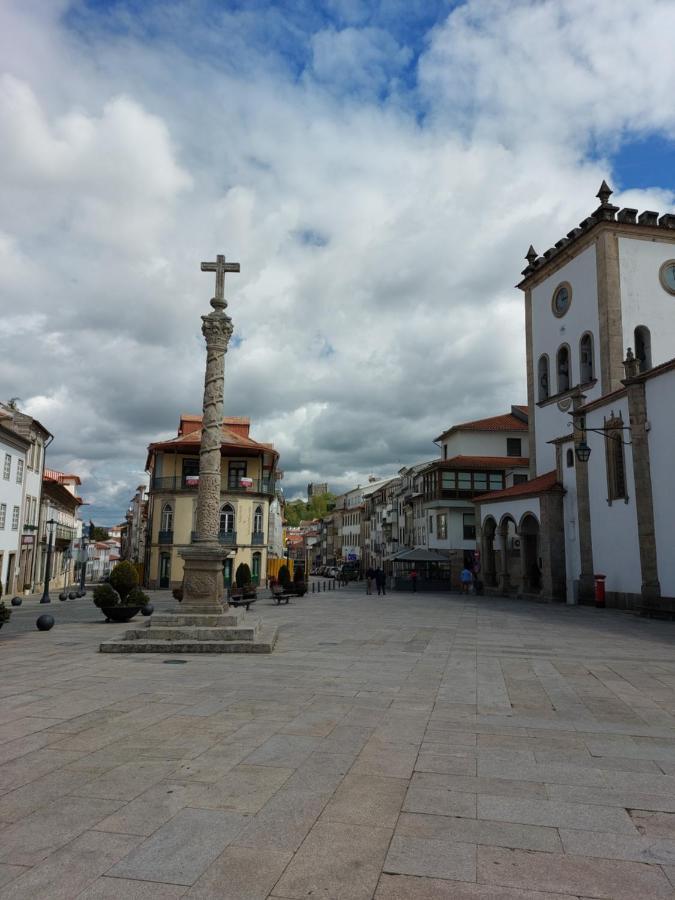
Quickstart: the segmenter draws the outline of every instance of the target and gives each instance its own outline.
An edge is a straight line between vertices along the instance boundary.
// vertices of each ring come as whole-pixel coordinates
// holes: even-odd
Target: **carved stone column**
[[[206,341],[207,355],[205,376],[196,523],[197,536],[193,546],[180,551],[184,561],[184,573],[182,609],[184,613],[201,614],[221,614],[227,606],[224,596],[223,561],[229,551],[221,546],[218,539],[221,489],[221,454],[224,386],[224,358],[233,329],[232,319],[223,312],[225,301],[216,296],[210,301],[214,309],[210,314],[202,317],[202,331]]]

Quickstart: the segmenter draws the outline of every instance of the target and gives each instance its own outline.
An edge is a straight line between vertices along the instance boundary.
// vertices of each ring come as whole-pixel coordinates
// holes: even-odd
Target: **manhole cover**
[[[165,664],[186,664],[188,660],[177,660],[170,659],[168,660],[163,660],[164,665]]]

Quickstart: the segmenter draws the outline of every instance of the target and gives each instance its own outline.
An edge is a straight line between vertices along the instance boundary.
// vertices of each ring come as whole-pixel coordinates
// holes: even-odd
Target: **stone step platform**
[[[260,619],[243,611],[229,608],[224,613],[184,612],[155,614],[146,625],[129,629],[122,637],[100,643],[100,651],[111,653],[271,653],[277,640],[277,627],[263,628]]]
[[[175,654],[252,653],[271,653],[277,640],[278,631],[277,627],[259,628],[253,640],[222,639],[214,640],[185,639],[169,640],[151,638],[110,640],[100,644],[100,651],[110,653],[161,653],[169,655]]]
[[[243,626],[225,627],[156,626],[154,622],[151,628],[142,627],[125,631],[124,640],[161,640],[170,641],[193,640],[207,641],[224,640],[254,640],[256,633],[259,628],[259,622],[254,622]]]

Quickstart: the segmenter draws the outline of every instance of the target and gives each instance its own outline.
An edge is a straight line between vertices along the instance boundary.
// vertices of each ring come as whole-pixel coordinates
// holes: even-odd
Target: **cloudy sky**
[[[665,211],[675,208],[675,2],[668,0],[423,0],[1,0],[0,13],[0,397],[16,397],[55,434],[48,464],[81,474],[94,522],[118,522],[143,475],[147,442],[175,432],[180,411],[200,412],[204,355],[199,319],[213,291],[212,276],[200,273],[199,263],[221,252],[242,265],[226,288],[236,332],[226,363],[226,413],[252,416],[254,437],[274,441],[281,453],[286,495],[293,498],[312,480],[327,481],[335,491],[434,455],[433,437],[455,422],[500,412],[525,398],[523,308],[516,284],[530,242],[540,253],[592,211],[602,178],[613,184],[616,203]]]

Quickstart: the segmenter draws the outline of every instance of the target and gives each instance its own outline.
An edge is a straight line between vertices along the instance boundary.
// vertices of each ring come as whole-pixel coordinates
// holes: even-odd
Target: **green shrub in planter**
[[[278,576],[278,580],[282,587],[286,588],[290,586],[291,580],[289,570],[286,565],[282,565],[279,570]]]
[[[119,593],[108,583],[102,583],[95,587],[93,593],[93,601],[95,606],[100,609],[115,607],[121,604],[121,598]]]
[[[130,561],[122,561],[113,568],[110,575],[110,583],[114,589],[118,592],[124,604],[126,597],[130,591],[138,586],[138,574],[135,566]]]
[[[11,617],[11,612],[6,606],[3,601],[0,601],[0,627],[9,621]]]
[[[140,587],[134,587],[129,593],[123,602],[123,605],[144,607],[149,601],[149,597],[144,593]]]
[[[235,579],[238,588],[242,588],[251,584],[251,572],[249,567],[246,563],[242,563],[237,567]]]

